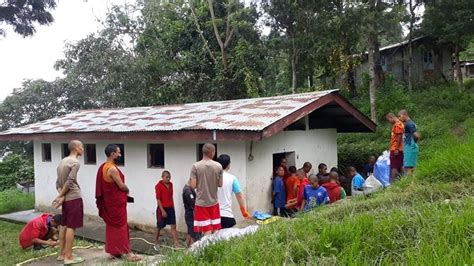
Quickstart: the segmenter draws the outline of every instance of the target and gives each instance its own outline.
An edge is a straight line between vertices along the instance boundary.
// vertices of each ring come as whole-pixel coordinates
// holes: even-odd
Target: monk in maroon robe
[[[130,245],[129,230],[127,220],[127,197],[129,190],[125,183],[125,178],[123,174],[114,162],[121,157],[121,153],[120,148],[116,145],[111,144],[106,147],[105,152],[107,157],[107,161],[99,167],[97,174],[96,185],[96,203],[99,211],[99,215],[104,221],[106,225],[105,251],[110,254],[112,258],[120,258],[124,256],[128,261],[138,261],[142,258],[131,254],[130,249]]]

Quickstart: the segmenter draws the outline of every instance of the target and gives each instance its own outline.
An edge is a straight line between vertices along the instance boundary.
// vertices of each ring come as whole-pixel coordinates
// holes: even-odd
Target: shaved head
[[[71,152],[77,148],[81,147],[83,145],[81,141],[77,140],[71,140],[68,145],[68,148],[70,152]]]
[[[401,115],[408,115],[408,113],[406,109],[401,109],[403,110],[400,110],[398,114]]]
[[[71,140],[68,145],[68,149],[69,149],[71,155],[79,156],[83,156],[82,155],[84,151],[84,148],[82,142],[78,140]]]
[[[308,179],[310,179],[308,180],[312,183],[319,183],[319,179],[318,179],[317,175],[313,174],[311,174]]]
[[[215,148],[214,144],[210,143],[207,143],[203,145],[202,151],[203,155],[204,155],[211,159],[214,157],[215,153]]]
[[[399,119],[403,122],[405,122],[410,119],[408,113],[406,109],[403,109],[398,112]]]
[[[386,116],[386,118],[396,118],[395,114],[390,112],[390,114],[389,112]]]

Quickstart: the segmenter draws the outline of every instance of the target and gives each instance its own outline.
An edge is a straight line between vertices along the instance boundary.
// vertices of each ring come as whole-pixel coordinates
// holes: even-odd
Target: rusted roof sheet
[[[87,132],[148,132],[194,130],[234,130],[261,131],[279,120],[312,103],[320,98],[338,90],[324,91],[271,97],[200,103],[146,107],[140,107],[116,109],[85,110],[18,128],[13,128],[0,133],[0,135],[37,134],[72,132],[80,133]]]

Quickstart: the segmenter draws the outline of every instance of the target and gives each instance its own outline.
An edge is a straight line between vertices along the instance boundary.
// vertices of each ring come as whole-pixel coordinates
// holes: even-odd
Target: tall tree
[[[23,36],[30,36],[34,34],[36,30],[34,23],[38,23],[41,25],[46,25],[53,22],[53,15],[49,12],[56,7],[56,0],[23,0],[19,1],[15,0],[6,0],[0,3],[0,24],[5,23],[12,26],[15,32]],[[0,35],[5,35],[5,29],[0,28]]]
[[[463,90],[463,77],[460,65],[460,52],[468,45],[469,41],[474,35],[474,1],[470,0],[458,0],[454,1],[448,0],[433,0],[427,2],[422,25],[423,31],[436,37],[443,42],[451,42],[454,46],[454,52],[456,64],[456,71],[460,90]]]
[[[362,26],[366,27],[365,34],[367,42],[369,73],[370,80],[369,85],[369,93],[371,109],[371,117],[372,121],[377,122],[376,95],[376,91],[384,83],[384,74],[381,66],[380,47],[380,39],[385,33],[393,31],[393,28],[397,29],[401,27],[400,23],[400,19],[404,13],[404,6],[402,1],[384,0],[365,0],[358,3],[362,4],[358,7],[364,12],[362,20]]]
[[[226,11],[225,26],[225,32],[222,38],[217,25],[218,24],[217,19],[215,15],[214,8],[214,0],[208,0],[208,4],[211,17],[211,20],[215,36],[220,48],[221,52],[222,63],[225,71],[228,67],[228,60],[227,51],[228,47],[234,36],[234,31],[235,29],[233,25],[231,25],[231,16],[232,11],[233,5],[236,1],[229,1],[225,7]],[[222,5],[223,3],[219,3]]]
[[[316,68],[317,54],[315,54],[315,46],[321,36],[320,35],[323,30],[325,16],[323,15],[328,4],[328,1],[317,0],[313,1],[291,0],[263,0],[261,5],[268,17],[267,25],[271,26],[272,32],[271,37],[278,39],[282,48],[287,50],[288,59],[290,71],[291,89],[293,93],[308,79],[308,87],[313,86],[313,76]]]
[[[0,131],[6,130],[10,128],[33,123],[61,115],[69,111],[66,101],[67,97],[60,80],[50,82],[42,80],[28,80],[23,83],[21,88],[14,90],[12,94],[6,97],[0,104]],[[28,157],[33,157],[32,142],[8,142],[0,141],[0,158],[8,152],[12,152],[25,155]]]
[[[408,89],[410,92],[413,88],[413,35],[415,30],[416,22],[419,21],[420,17],[416,15],[416,11],[421,5],[422,7],[423,1],[421,0],[408,0],[409,21],[408,26],[408,46],[409,50],[408,61]]]

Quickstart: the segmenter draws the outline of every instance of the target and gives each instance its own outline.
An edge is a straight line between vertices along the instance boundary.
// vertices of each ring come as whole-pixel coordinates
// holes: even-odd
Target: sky
[[[41,78],[50,81],[61,76],[60,72],[54,70],[54,63],[62,57],[65,44],[79,40],[101,28],[101,25],[98,19],[103,19],[107,13],[108,9],[114,4],[121,5],[125,3],[133,3],[135,0],[58,0],[56,9],[52,11],[53,16],[55,21],[50,26],[37,26],[35,35],[25,38],[15,33],[8,27],[1,25],[0,26],[7,29],[7,33],[6,37],[0,37],[0,102],[12,92],[14,88],[19,88],[25,79],[37,79]]]

